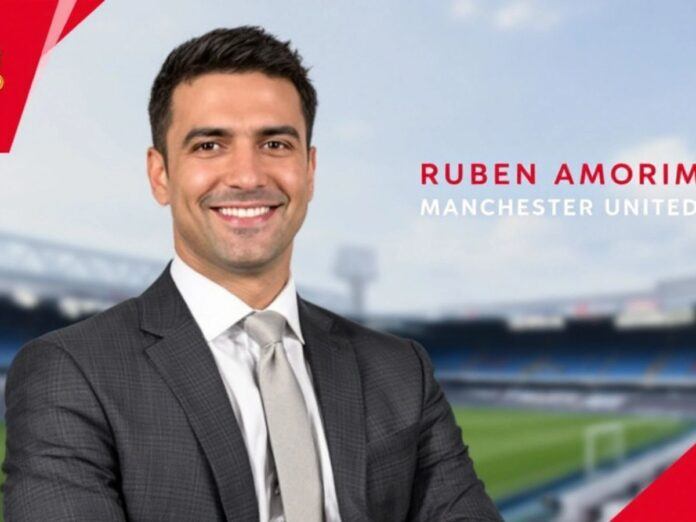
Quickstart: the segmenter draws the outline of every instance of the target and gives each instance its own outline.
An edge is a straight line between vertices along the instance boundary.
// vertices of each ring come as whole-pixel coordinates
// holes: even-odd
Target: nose
[[[253,144],[240,144],[237,145],[229,156],[229,161],[225,168],[225,174],[224,181],[227,186],[244,190],[251,190],[266,185],[268,177],[263,166],[255,147]]]

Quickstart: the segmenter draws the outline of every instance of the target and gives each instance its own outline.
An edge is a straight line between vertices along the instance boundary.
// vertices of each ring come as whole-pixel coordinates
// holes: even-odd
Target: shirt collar
[[[242,319],[255,310],[234,294],[192,268],[175,253],[170,269],[171,276],[188,307],[207,341],[211,341],[237,323]],[[281,291],[265,310],[274,310],[284,316],[292,332],[304,345],[304,339],[301,332],[298,309],[296,290],[292,274],[290,274],[288,281]]]

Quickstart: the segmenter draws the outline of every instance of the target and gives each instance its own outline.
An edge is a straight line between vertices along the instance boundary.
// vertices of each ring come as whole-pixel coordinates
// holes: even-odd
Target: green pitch
[[[630,451],[655,441],[675,435],[691,426],[686,421],[670,418],[642,417],[638,416],[540,412],[524,410],[459,407],[453,407],[457,422],[462,429],[463,439],[468,445],[477,473],[485,483],[487,492],[496,500],[584,468],[584,429],[590,425],[609,422],[620,422],[624,426],[626,450]],[[597,447],[600,460],[614,457],[608,440]]]

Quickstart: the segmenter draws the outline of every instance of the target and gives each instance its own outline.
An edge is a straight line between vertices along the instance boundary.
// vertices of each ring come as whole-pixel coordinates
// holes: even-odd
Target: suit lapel
[[[160,276],[138,299],[142,329],[161,338],[144,351],[180,403],[212,469],[227,519],[246,522],[259,522],[258,507],[248,453],[217,366],[208,346],[171,277],[168,265]],[[342,522],[369,520],[366,504],[366,434],[362,388],[356,355],[350,342],[333,329],[333,319],[323,311],[298,297],[299,314],[305,342],[304,350],[310,366],[329,451]]]
[[[320,309],[298,297],[299,314],[305,343],[304,351],[310,366],[328,445],[342,522],[369,520],[369,514],[366,510],[366,434],[362,388],[357,360],[353,347],[347,339],[332,331],[333,319]]]
[[[220,374],[209,347],[183,300],[171,277],[168,266],[157,281],[139,297],[141,328],[160,337],[158,341],[146,348],[146,354],[180,403],[200,444],[213,472],[227,520],[259,522],[258,506],[248,453]]]

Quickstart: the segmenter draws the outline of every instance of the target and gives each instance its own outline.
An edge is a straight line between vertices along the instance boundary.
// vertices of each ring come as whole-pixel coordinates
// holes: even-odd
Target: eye
[[[195,151],[200,150],[207,151],[211,151],[216,150],[215,147],[219,147],[218,143],[211,141],[207,141],[209,142],[202,142],[194,146],[193,150]]]
[[[264,146],[272,150],[279,150],[288,149],[289,147],[287,144],[281,141],[275,140],[271,140],[264,143]]]

